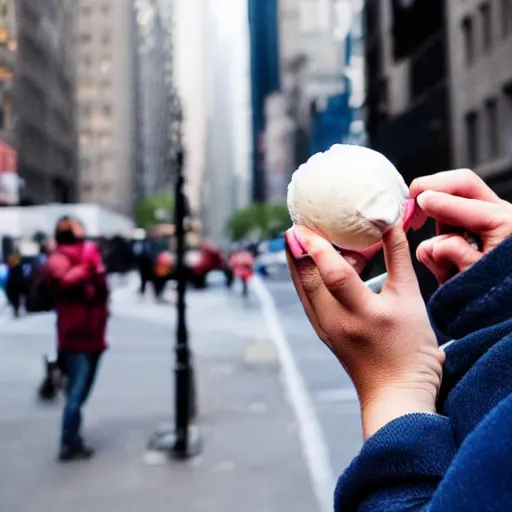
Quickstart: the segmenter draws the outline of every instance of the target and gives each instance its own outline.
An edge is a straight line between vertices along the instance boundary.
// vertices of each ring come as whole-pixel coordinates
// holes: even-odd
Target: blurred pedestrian
[[[20,310],[26,290],[25,279],[21,254],[16,251],[8,257],[8,274],[5,289],[8,301],[12,308],[15,319],[18,318],[20,314]]]
[[[234,251],[233,251],[229,258],[229,265],[234,279],[240,279],[242,286],[242,293],[244,297],[248,297],[248,288],[249,282],[254,272],[255,259],[252,253],[244,248],[242,247]]]
[[[85,240],[85,231],[80,222],[72,218],[64,217],[57,224],[55,235],[57,247],[47,260],[47,279],[55,293],[55,307],[57,315],[58,349],[60,361],[67,376],[66,402],[63,413],[59,458],[62,461],[90,458],[94,451],[84,442],[81,432],[82,415],[81,410],[91,391],[102,354],[107,347],[106,340],[108,289],[105,268],[99,250],[95,244]]]

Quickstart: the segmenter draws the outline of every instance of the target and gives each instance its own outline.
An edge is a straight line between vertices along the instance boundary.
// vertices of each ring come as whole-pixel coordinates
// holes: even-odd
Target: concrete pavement
[[[112,346],[104,358],[95,390],[85,412],[85,434],[99,452],[92,461],[63,465],[56,462],[61,403],[44,406],[35,401],[35,391],[42,375],[42,353],[53,353],[54,333],[52,314],[36,315],[0,325],[0,384],[2,388],[0,395],[0,500],[2,512],[138,512],[142,510],[190,512],[280,512],[287,510],[302,512],[319,510],[312,488],[301,446],[297,421],[283,391],[278,357],[255,297],[245,303],[238,293],[228,293],[219,286],[202,292],[191,291],[189,295],[189,321],[198,379],[200,423],[204,439],[204,449],[200,457],[185,463],[149,460],[145,452],[146,442],[158,426],[170,420],[173,406],[172,376],[175,310],[171,305],[155,304],[150,297],[142,301],[128,285],[114,295],[109,337]]]

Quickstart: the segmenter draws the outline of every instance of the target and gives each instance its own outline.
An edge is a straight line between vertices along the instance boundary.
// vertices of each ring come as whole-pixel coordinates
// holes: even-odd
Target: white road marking
[[[358,397],[355,389],[345,388],[341,388],[339,389],[329,389],[320,391],[315,394],[316,401],[323,403],[355,402],[358,402]]]
[[[333,497],[336,480],[332,469],[327,446],[322,429],[309,394],[279,320],[274,300],[263,282],[258,276],[254,276],[252,283],[252,288],[259,298],[264,316],[272,338],[277,348],[282,369],[285,386],[297,419],[302,447],[308,467],[313,488],[319,507],[319,512],[333,512]]]

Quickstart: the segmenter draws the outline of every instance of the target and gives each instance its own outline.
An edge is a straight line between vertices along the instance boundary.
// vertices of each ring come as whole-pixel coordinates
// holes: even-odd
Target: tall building
[[[262,146],[266,192],[265,197],[274,201],[285,201],[286,187],[293,171],[313,153],[326,150],[333,144],[342,142],[350,131],[351,122],[349,101],[350,91],[350,79],[345,73],[346,68],[347,36],[349,32],[353,6],[352,0],[278,0],[279,54],[279,92],[266,93],[267,116],[264,120],[264,137]]]
[[[387,156],[395,165],[408,183],[416,177],[448,169],[450,165],[450,128],[447,31],[445,21],[445,6],[451,0],[367,0],[365,7],[365,63],[367,88],[366,107],[366,125],[369,146]],[[435,235],[435,226],[430,221],[421,230],[410,233],[409,238],[412,258],[424,299],[428,299],[437,287],[437,282],[430,272],[414,258],[415,249],[421,241]],[[372,261],[369,269],[379,273],[385,270],[383,258],[379,257]]]
[[[15,2],[16,12],[17,48],[15,66],[14,87],[15,133],[16,145],[19,155],[19,173],[24,183],[22,199],[25,203],[73,202],[77,196],[75,112],[74,105],[74,63],[75,57],[74,34],[76,6],[74,0],[21,0]]]
[[[208,0],[172,0],[174,4],[172,8],[173,28],[173,52],[172,73],[174,77],[174,83],[182,106],[183,118],[183,141],[185,152],[184,170],[186,178],[186,191],[192,215],[198,216],[202,215],[202,205],[204,193],[204,175],[206,167],[209,163],[206,160],[206,134],[207,100],[210,85],[207,81],[206,74],[208,45],[206,41]]]
[[[505,199],[512,201],[512,65],[512,0],[493,1],[469,0],[465,2],[447,2],[447,14],[449,45],[451,117],[452,153],[453,165],[459,168],[468,167],[474,170]]]
[[[170,191],[173,183],[171,164],[171,145],[172,83],[167,76],[170,46],[166,43],[170,33],[167,28],[165,19],[156,0],[135,0],[136,16],[136,42],[137,138],[138,136],[135,174],[136,180],[135,195],[137,200],[165,191]]]
[[[17,42],[15,8],[13,0],[0,0],[0,7],[0,205],[18,205],[20,182],[17,171],[17,153],[15,149],[14,112],[13,105],[13,81],[15,65]]]
[[[418,0],[367,0],[365,9],[366,39],[366,81],[367,85],[366,118],[370,146],[383,153],[392,160],[408,182],[418,176],[446,169],[450,166],[450,130],[448,74],[447,55],[448,51],[444,9],[446,3],[442,0],[430,0],[426,2]]]
[[[252,146],[253,150],[252,165],[253,200],[258,202],[266,199],[265,180],[264,132],[265,128],[265,104],[267,96],[280,90],[279,48],[278,27],[278,0],[267,0],[263,3],[259,0],[249,0],[250,41],[252,97]]]
[[[203,64],[205,71],[205,83],[207,87],[206,104],[206,153],[204,176],[202,218],[206,236],[222,246],[227,243],[227,222],[234,211],[247,205],[251,199],[251,121],[250,74],[248,20],[247,9],[245,2],[239,2],[235,5],[229,0],[208,0],[205,11],[206,15],[204,37],[205,51]],[[229,8],[230,17],[224,15]]]
[[[136,197],[135,158],[137,139],[135,123],[137,98],[135,68],[136,62],[135,45],[135,21],[133,0],[80,0],[80,10],[77,37],[78,56],[77,61],[77,92],[79,139],[80,185],[79,196],[81,201],[98,203],[124,214],[132,214]]]

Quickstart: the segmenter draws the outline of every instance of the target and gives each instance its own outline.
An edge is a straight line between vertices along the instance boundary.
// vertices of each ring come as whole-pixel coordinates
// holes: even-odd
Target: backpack
[[[46,278],[46,261],[42,261],[41,259],[36,259],[32,264],[27,280],[27,291],[25,307],[27,312],[31,313],[52,311],[55,307],[55,292],[50,282]]]

